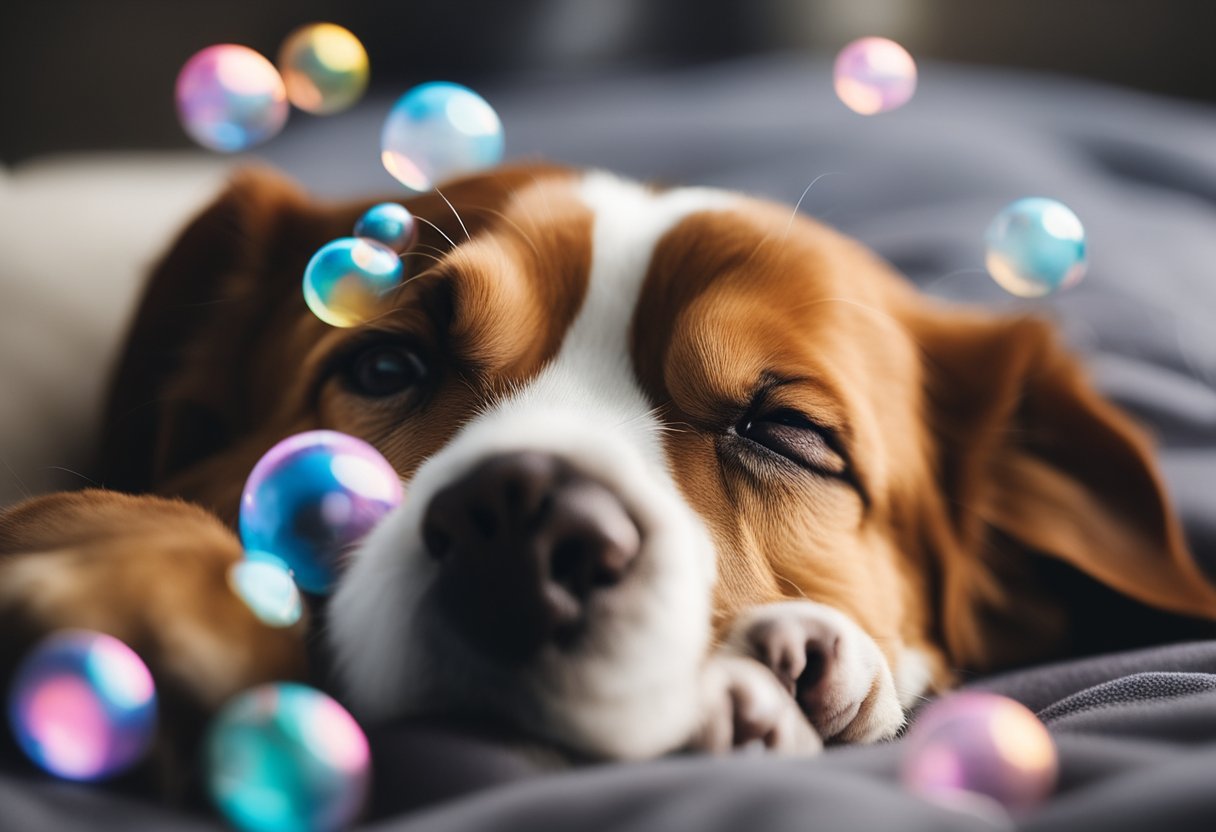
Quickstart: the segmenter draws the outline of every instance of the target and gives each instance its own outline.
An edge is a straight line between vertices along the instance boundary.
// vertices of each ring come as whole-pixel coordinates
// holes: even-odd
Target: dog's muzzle
[[[576,644],[587,626],[587,605],[592,596],[624,581],[641,547],[641,533],[619,497],[611,489],[580,473],[557,455],[529,450],[492,456],[435,494],[423,514],[422,535],[426,551],[439,563],[436,600],[455,631],[474,649],[495,661],[510,663],[525,662],[548,644],[567,649]]]

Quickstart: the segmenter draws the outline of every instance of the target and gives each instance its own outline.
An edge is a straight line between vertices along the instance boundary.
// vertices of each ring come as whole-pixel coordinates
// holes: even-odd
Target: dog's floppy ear
[[[235,174],[224,191],[185,228],[152,272],[130,328],[112,382],[102,433],[101,468],[106,486],[125,491],[148,491],[164,476],[223,445],[233,428],[219,400],[235,375],[223,361],[239,353],[241,338],[277,293],[290,288],[266,285],[277,273],[266,265],[294,246],[308,253],[308,240],[324,234],[321,219],[296,184],[269,169],[244,169]],[[181,386],[183,366],[200,361],[214,366],[208,384],[191,390],[170,389]],[[197,340],[205,327],[217,328],[230,341],[224,355],[203,355]]]
[[[923,352],[927,416],[943,500],[926,532],[941,559],[940,628],[953,660],[965,666],[978,667],[1036,657],[1036,638],[1061,640],[1077,627],[1076,615],[1099,616],[1091,594],[1081,603],[1060,562],[1141,605],[1191,618],[1216,619],[1216,591],[1192,558],[1154,461],[1152,444],[1140,428],[1096,392],[1049,324],[1037,319],[1009,319],[934,308],[921,311],[912,330]],[[1093,631],[1119,623],[1090,620],[1083,625]],[[1080,603],[1090,608],[1068,612]]]
[[[186,227],[153,271],[132,324],[112,384],[102,435],[101,473],[106,487],[129,491],[159,490],[202,459],[210,459],[264,425],[265,408],[275,406],[265,378],[273,373],[278,381],[295,370],[289,350],[267,347],[268,342],[290,334],[299,344],[328,329],[306,311],[300,283],[308,259],[327,241],[351,234],[354,223],[372,200],[325,204],[312,200],[292,181],[270,169],[248,169],[237,172],[226,189]],[[444,184],[442,190],[411,198],[406,204],[421,222],[417,254],[405,268],[421,268],[490,222],[511,194],[541,177],[564,173],[560,167],[531,162],[481,172]],[[249,366],[273,352],[279,360],[273,371]]]

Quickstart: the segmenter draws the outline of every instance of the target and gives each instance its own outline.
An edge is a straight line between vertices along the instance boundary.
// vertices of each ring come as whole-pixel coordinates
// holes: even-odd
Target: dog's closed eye
[[[848,466],[844,456],[834,448],[828,431],[792,408],[780,408],[772,411],[746,415],[733,429],[739,436],[816,472],[837,476],[846,474]]]

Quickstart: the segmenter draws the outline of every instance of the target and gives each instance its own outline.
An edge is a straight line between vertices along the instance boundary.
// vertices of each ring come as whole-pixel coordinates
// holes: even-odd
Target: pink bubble
[[[278,135],[286,122],[289,110],[284,82],[272,63],[254,50],[241,45],[221,44],[203,49],[190,58],[179,73],[176,84],[176,104],[182,126],[194,141],[210,149],[228,153],[242,151]]]
[[[856,113],[867,115],[888,112],[904,105],[913,97],[917,82],[917,69],[914,59],[901,45],[889,39],[877,37],[867,37],[852,42],[842,49],[836,58],[834,72],[835,90],[842,102]]]
[[[976,692],[952,695],[929,705],[917,718],[906,739],[901,778],[907,788],[928,799],[953,805],[976,796],[984,797],[1010,811],[1023,811],[1041,803],[1054,789],[1058,767],[1056,749],[1048,731],[1032,712],[1013,700],[993,694]]]
[[[19,666],[9,693],[9,723],[19,746],[31,760],[50,773],[70,780],[94,780],[116,775],[136,764],[149,748],[156,727],[157,701],[153,680],[146,666],[128,646],[108,635],[81,630],[69,630],[52,635],[30,651]]]
[[[103,710],[90,686],[79,677],[59,676],[48,680],[31,693],[25,719],[28,732],[35,738],[42,753],[44,767],[66,779],[93,780],[103,772],[111,739]]]

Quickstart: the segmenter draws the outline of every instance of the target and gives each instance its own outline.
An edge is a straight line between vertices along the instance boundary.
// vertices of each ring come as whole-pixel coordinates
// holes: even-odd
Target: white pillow
[[[34,493],[89,485],[90,461],[112,364],[147,270],[183,224],[220,188],[228,172],[227,162],[194,153],[70,156],[33,162],[0,174],[0,506]]]

